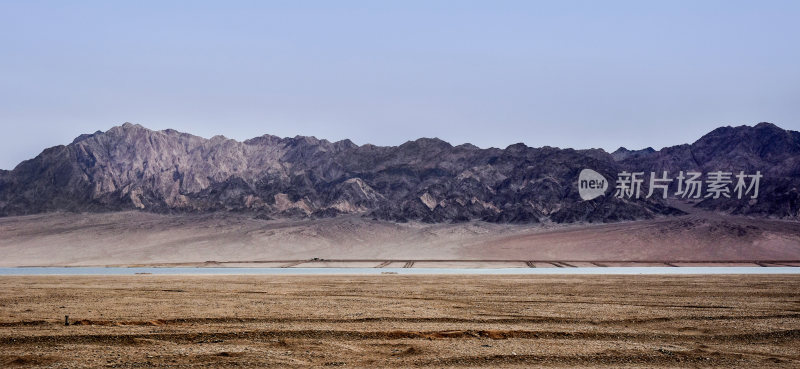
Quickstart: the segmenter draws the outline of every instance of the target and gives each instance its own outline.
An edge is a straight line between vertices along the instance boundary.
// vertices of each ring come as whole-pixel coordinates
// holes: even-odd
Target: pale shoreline
[[[299,268],[308,269],[346,268],[359,269],[371,268],[380,269],[419,269],[423,268],[434,269],[540,269],[544,268],[553,269],[587,268],[664,267],[690,268],[707,267],[800,267],[800,260],[721,261],[607,261],[538,260],[534,261],[509,260],[355,260],[276,260],[272,261],[243,261],[221,262],[214,261],[200,262],[187,262],[138,264],[58,265],[51,264],[35,265],[23,265],[9,266],[4,268],[228,268],[232,269],[243,268],[268,268],[295,269]]]

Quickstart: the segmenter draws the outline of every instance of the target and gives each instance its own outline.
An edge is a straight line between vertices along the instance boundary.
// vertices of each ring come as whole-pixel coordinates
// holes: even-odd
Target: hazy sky
[[[348,138],[359,144],[395,145],[420,137],[439,137],[455,144],[470,142],[482,147],[504,147],[513,143],[581,148],[656,147],[691,142],[715,127],[771,121],[787,129],[800,129],[800,1],[454,1],[169,1],[0,1],[0,168],[8,169],[50,146],[69,143],[77,134],[105,130],[128,120],[155,129],[173,128],[207,137],[220,134],[241,140],[267,133],[283,136],[311,135],[332,140]]]

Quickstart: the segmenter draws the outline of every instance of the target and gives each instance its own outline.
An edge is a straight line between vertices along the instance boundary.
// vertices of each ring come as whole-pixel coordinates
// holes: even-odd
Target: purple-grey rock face
[[[705,173],[720,171],[733,172],[734,187],[736,180],[735,175],[743,171],[747,174],[761,173],[758,199],[750,199],[751,196],[743,196],[742,200],[731,194],[731,198],[703,198],[697,206],[708,209],[743,215],[764,216],[800,220],[800,132],[782,129],[772,123],[760,123],[755,126],[725,127],[717,128],[690,145],[682,145],[665,148],[659,151],[642,150],[627,156],[617,156],[619,165],[630,170],[660,173],[665,170],[674,175],[680,171],[694,170]],[[676,191],[676,183],[672,183],[671,189]]]
[[[711,199],[700,202],[698,206],[737,213],[790,218],[798,218],[798,188],[800,177],[800,134],[764,122],[754,127],[718,128],[691,145],[633,151],[621,149],[611,155],[602,150],[579,150],[544,147],[534,149],[518,143],[503,149],[481,149],[471,145],[454,146],[437,139],[417,139],[395,147],[357,146],[348,140],[331,142],[310,137],[281,138],[267,135],[240,142],[220,136],[207,139],[172,130],[154,131],[128,123],[105,131],[79,137],[69,145],[50,148],[11,171],[0,171],[0,216],[19,215],[53,211],[106,211],[132,209],[164,213],[185,212],[242,212],[265,218],[302,217],[327,217],[353,213],[391,221],[453,222],[478,219],[493,222],[601,222],[639,219],[681,213],[660,199],[620,199],[613,197],[614,181],[620,171],[738,170],[763,172],[761,195],[756,201]],[[589,201],[582,201],[577,190],[577,176],[583,168],[591,168],[612,181],[608,194]]]

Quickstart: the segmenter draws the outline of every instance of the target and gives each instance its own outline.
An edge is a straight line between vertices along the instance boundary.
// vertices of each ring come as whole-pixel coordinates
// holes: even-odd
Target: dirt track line
[[[797,265],[793,265],[785,263],[775,262],[772,262],[768,263],[764,263],[767,264],[773,264],[768,266],[776,265],[774,266],[791,267],[797,267]]]
[[[235,332],[226,331],[222,332],[128,334],[53,335],[25,336],[0,336],[0,345],[8,346],[30,344],[74,344],[78,343],[95,344],[132,344],[142,339],[159,340],[178,343],[187,342],[200,342],[213,339],[220,340],[243,339],[253,341],[286,338],[315,339],[364,340],[376,339],[385,340],[410,339],[476,339],[481,338],[498,340],[507,339],[540,339],[591,340],[648,341],[660,342],[665,340],[686,341],[751,342],[769,340],[800,341],[800,329],[771,331],[730,335],[689,335],[658,333],[621,333],[545,331],[511,330],[447,330],[425,331],[394,330],[388,331],[317,330],[316,330],[255,330]]]
[[[304,260],[300,261],[297,261],[288,263],[284,265],[280,266],[280,268],[289,268],[305,263],[310,261],[308,260]]]
[[[460,356],[429,360],[418,360],[414,362],[415,366],[427,367],[476,366],[487,366],[517,364],[533,364],[584,367],[598,365],[615,365],[628,366],[632,364],[645,365],[664,365],[677,364],[684,366],[691,364],[701,364],[705,366],[735,366],[745,355],[734,353],[705,352],[701,350],[681,351],[662,350],[653,352],[638,352],[625,353],[614,351],[608,351],[590,355],[498,355],[476,356]]]
[[[72,325],[117,326],[153,326],[174,325],[211,324],[215,323],[224,324],[253,323],[307,323],[338,324],[384,322],[423,323],[507,324],[538,323],[614,325],[619,324],[637,324],[657,322],[680,321],[752,320],[769,319],[800,319],[800,313],[787,314],[755,315],[729,316],[687,316],[599,320],[562,317],[526,317],[492,318],[414,317],[378,317],[343,319],[315,318],[248,318],[234,317],[159,319],[138,321],[126,321],[92,320],[85,319],[72,321]],[[60,326],[64,323],[60,321],[51,321],[37,320],[35,321],[0,322],[0,327],[15,327],[52,325]]]
[[[485,303],[515,303],[528,304],[533,303],[556,304],[571,304],[604,305],[636,306],[647,307],[662,307],[692,309],[733,309],[733,306],[721,305],[690,305],[634,303],[617,301],[595,300],[586,301],[582,300],[571,301],[567,300],[543,300],[521,299],[488,299],[481,301]],[[361,300],[377,299],[394,300],[408,300],[431,301],[457,303],[472,303],[467,299],[459,299],[449,295],[416,296],[382,295],[343,294],[326,294],[325,297],[340,297],[357,298]],[[291,297],[304,298],[313,298],[305,294],[292,294]]]

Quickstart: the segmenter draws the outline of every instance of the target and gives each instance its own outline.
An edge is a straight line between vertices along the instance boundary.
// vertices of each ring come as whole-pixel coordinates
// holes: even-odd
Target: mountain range
[[[601,149],[576,150],[551,147],[532,148],[520,143],[503,148],[479,148],[470,144],[454,146],[440,139],[422,138],[396,146],[357,145],[348,140],[335,142],[304,136],[287,138],[265,135],[241,142],[218,135],[208,139],[172,130],[155,131],[129,122],[106,131],[78,136],[72,143],[46,149],[39,156],[23,162],[11,171],[0,171],[0,217],[59,211],[76,212],[100,212],[132,210],[166,214],[179,213],[238,213],[262,219],[303,218],[326,218],[349,214],[396,222],[417,221],[433,223],[479,220],[496,223],[581,222],[612,222],[684,214],[672,203],[657,196],[649,198],[618,198],[613,196],[614,182],[620,172],[669,173],[674,177],[681,171],[762,173],[758,198],[702,198],[691,204],[706,210],[742,215],[800,220],[800,132],[787,130],[770,123],[716,129],[692,143],[657,149],[630,150],[621,148],[611,154]],[[579,173],[587,167],[610,179],[608,194],[589,201],[582,201],[577,188]],[[675,180],[669,187],[674,192]]]

